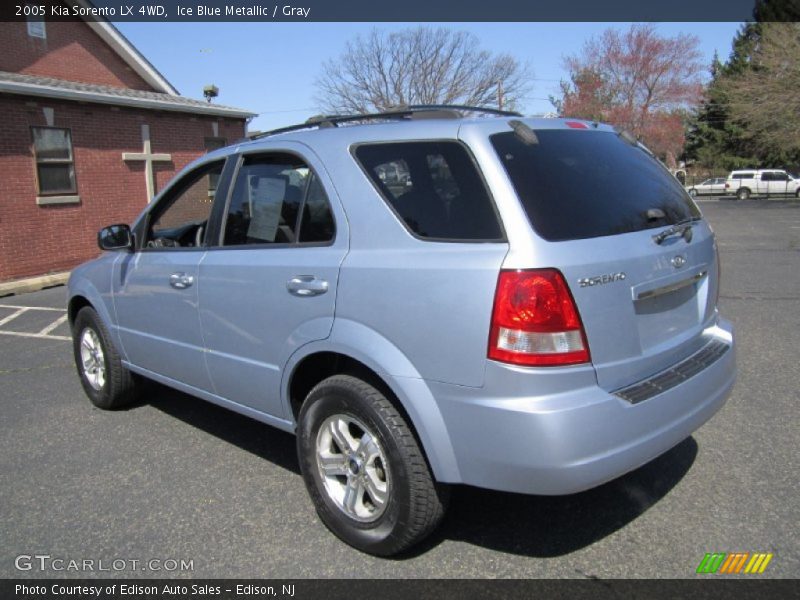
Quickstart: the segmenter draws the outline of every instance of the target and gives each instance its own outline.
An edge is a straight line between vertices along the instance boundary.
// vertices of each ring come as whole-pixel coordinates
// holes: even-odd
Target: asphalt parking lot
[[[396,578],[691,577],[706,552],[770,552],[775,555],[764,574],[746,577],[797,577],[800,573],[800,452],[800,366],[800,203],[775,201],[705,201],[700,205],[717,233],[722,256],[722,313],[737,326],[739,379],[731,400],[715,418],[671,451],[634,472],[594,490],[567,497],[535,497],[456,487],[444,525],[412,554],[390,560],[366,556],[337,541],[317,519],[299,474],[292,436],[160,386],[152,386],[144,403],[124,411],[106,412],[93,408],[85,397],[73,367],[67,325],[59,309],[64,305],[65,287],[0,299],[0,577],[109,576],[109,572],[17,571],[15,557],[42,553],[67,560],[192,560],[192,571],[145,571],[127,566],[117,574],[128,577],[325,577]]]

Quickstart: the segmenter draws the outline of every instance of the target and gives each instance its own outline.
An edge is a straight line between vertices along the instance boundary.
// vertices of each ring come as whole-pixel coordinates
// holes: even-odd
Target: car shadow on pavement
[[[443,523],[433,536],[414,551],[414,555],[422,553],[446,539],[461,541],[494,550],[531,557],[556,557],[576,551],[600,540],[629,524],[665,496],[686,474],[696,459],[698,448],[695,438],[689,437],[666,453],[624,476],[591,490],[566,496],[535,496],[492,491],[466,486],[455,486],[452,491],[450,507]]]
[[[300,475],[300,471],[296,456],[295,439],[293,435],[239,414],[153,382],[146,382],[147,389],[142,397],[150,399],[142,401],[139,406],[147,404],[160,411],[268,461],[284,469]]]
[[[428,540],[395,558],[401,560],[421,555],[447,540],[461,541],[494,550],[531,557],[553,557],[571,553],[596,542],[629,524],[661,499],[685,476],[696,458],[698,447],[693,437],[689,437],[666,453],[624,476],[591,490],[566,496],[537,496],[499,492],[466,486],[452,486],[449,510],[443,522]],[[150,387],[144,395],[150,400],[143,403],[283,468],[299,475],[294,436],[249,418],[154,383],[147,383]]]

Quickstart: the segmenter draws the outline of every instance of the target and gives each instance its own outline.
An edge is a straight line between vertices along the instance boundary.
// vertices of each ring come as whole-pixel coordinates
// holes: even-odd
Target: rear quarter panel
[[[421,378],[470,386],[482,386],[493,300],[499,270],[508,250],[508,243],[461,243],[422,241],[412,236],[390,209],[346,148],[322,146],[316,150],[328,168],[348,219],[350,234],[350,250],[341,267],[336,306],[336,317],[361,324],[394,344],[409,361]],[[384,365],[389,375],[404,376],[401,365]],[[455,132],[449,132],[449,139],[453,139]]]

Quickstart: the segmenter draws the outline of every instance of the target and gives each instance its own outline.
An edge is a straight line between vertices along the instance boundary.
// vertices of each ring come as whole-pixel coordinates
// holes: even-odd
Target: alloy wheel
[[[82,331],[80,342],[80,352],[83,374],[90,385],[93,389],[98,391],[102,390],[106,382],[106,377],[105,358],[102,346],[99,338],[96,332],[92,328],[87,328]]]
[[[316,462],[326,492],[335,505],[349,517],[357,521],[366,523],[377,520],[385,511],[390,494],[391,483],[386,458],[377,437],[360,421],[348,415],[338,414],[326,419],[318,431],[316,443]]]

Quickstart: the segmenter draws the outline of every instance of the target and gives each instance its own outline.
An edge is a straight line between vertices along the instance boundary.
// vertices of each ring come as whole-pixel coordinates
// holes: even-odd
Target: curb
[[[0,282],[0,297],[8,295],[25,293],[37,291],[47,287],[62,285],[67,282],[70,272],[67,271],[23,279],[4,282]]]

